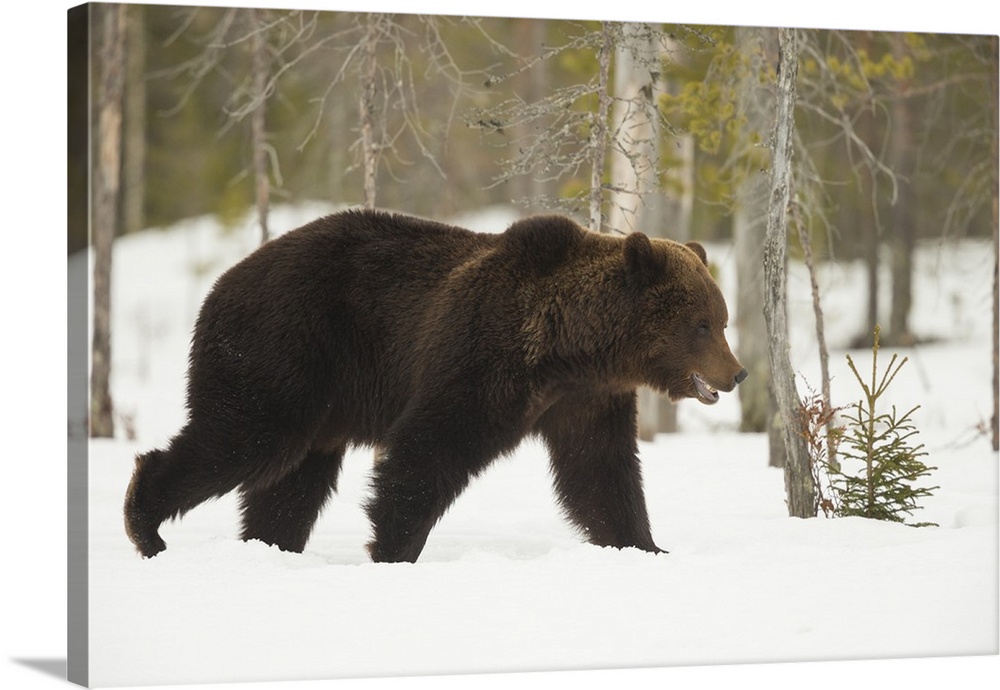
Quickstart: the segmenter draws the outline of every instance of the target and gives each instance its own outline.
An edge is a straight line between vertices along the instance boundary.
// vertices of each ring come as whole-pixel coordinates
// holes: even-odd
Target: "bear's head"
[[[663,393],[668,393],[671,399],[694,398],[706,404],[715,404],[719,398],[719,391],[731,391],[747,377],[747,372],[732,353],[725,336],[728,319],[728,310],[720,290],[710,273],[705,248],[694,242],[683,244],[667,240],[651,239],[640,233],[633,233],[625,239],[622,251],[626,278],[633,298],[635,340],[633,352],[642,382]]]

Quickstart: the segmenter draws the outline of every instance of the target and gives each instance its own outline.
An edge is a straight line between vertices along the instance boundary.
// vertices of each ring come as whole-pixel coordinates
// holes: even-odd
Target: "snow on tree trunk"
[[[94,300],[91,383],[90,432],[91,437],[112,437],[114,432],[113,408],[110,390],[111,356],[110,311],[110,288],[112,261],[112,247],[117,228],[120,181],[121,139],[123,114],[125,9],[123,4],[100,6],[103,33],[100,57],[100,78],[97,97],[98,114],[97,149],[97,165],[94,176],[95,194],[93,213],[92,239],[94,256],[93,279]]]
[[[786,453],[784,471],[788,513],[794,517],[814,517],[816,513],[816,492],[807,448],[803,435],[799,433],[801,401],[797,391],[789,357],[789,343],[786,307],[786,288],[787,214],[790,193],[791,163],[798,55],[796,30],[783,28],[778,31],[779,51],[776,113],[772,139],[771,193],[769,202],[764,257],[765,300],[764,310],[769,339],[769,356],[773,380],[773,387],[781,419]]]

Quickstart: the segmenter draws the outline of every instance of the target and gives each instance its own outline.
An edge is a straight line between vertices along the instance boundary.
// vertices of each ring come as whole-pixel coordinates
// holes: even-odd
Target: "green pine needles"
[[[919,405],[900,415],[894,405],[889,412],[879,412],[877,404],[908,358],[899,361],[894,353],[886,370],[880,375],[878,371],[879,326],[874,331],[873,359],[870,382],[863,379],[851,357],[847,355],[848,364],[864,392],[864,399],[846,408],[844,417],[848,422],[840,431],[837,439],[844,461],[836,468],[825,462],[836,504],[835,514],[839,516],[857,516],[903,523],[916,527],[937,525],[927,522],[908,523],[907,518],[920,508],[918,500],[930,496],[938,487],[917,486],[917,482],[938,468],[925,465],[920,459],[927,455],[922,444],[913,445],[917,431],[911,418]],[[848,474],[848,467],[857,468],[857,474]]]

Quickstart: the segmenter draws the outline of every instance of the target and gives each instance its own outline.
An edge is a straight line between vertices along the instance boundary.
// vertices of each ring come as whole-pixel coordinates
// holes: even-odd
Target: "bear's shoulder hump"
[[[542,215],[530,217],[516,221],[502,235],[502,243],[505,249],[518,253],[523,261],[536,267],[538,271],[545,272],[564,260],[572,248],[578,245],[584,238],[586,231],[569,218],[557,215]]]

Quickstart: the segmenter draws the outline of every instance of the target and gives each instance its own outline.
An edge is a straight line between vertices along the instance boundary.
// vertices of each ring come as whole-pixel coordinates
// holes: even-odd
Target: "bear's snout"
[[[735,375],[735,384],[737,385],[743,382],[748,376],[748,372],[744,367]]]

